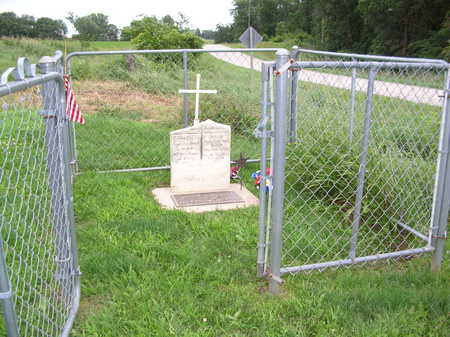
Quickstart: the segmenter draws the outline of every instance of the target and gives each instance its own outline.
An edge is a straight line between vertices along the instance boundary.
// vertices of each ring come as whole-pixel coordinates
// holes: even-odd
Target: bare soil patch
[[[74,83],[74,88],[76,95],[77,101],[82,111],[88,114],[96,113],[102,111],[105,107],[119,110],[122,112],[138,112],[142,117],[142,121],[148,123],[153,123],[169,119],[178,115],[181,108],[181,97],[175,95],[165,96],[152,95],[142,90],[133,87],[126,83],[117,81],[92,81],[78,81]]]

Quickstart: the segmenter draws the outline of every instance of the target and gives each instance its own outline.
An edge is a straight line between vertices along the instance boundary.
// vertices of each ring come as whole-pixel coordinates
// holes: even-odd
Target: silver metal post
[[[276,85],[275,110],[274,143],[273,191],[271,219],[272,229],[271,233],[270,270],[269,291],[273,294],[278,294],[280,285],[281,277],[280,269],[281,265],[282,236],[284,201],[285,162],[286,138],[287,125],[286,120],[288,92],[288,72],[285,71],[277,74]],[[279,69],[289,61],[289,52],[286,50],[281,50],[277,52],[276,69]]]
[[[79,306],[80,296],[80,268],[78,262],[78,257],[75,228],[74,208],[73,203],[72,174],[70,151],[70,141],[69,137],[71,123],[65,113],[66,99],[62,83],[60,83],[59,89],[60,93],[59,97],[58,116],[57,114],[59,136],[60,140],[59,144],[60,162],[62,176],[61,176],[63,192],[64,214],[65,223],[68,242],[67,252],[70,257],[69,275],[66,276],[73,282],[72,286],[68,290],[72,291],[70,295],[72,299],[72,304],[68,319],[65,325],[63,332],[62,337],[68,336],[74,321]]]
[[[371,67],[369,71],[367,95],[364,125],[364,133],[362,141],[362,151],[360,155],[360,166],[358,176],[358,183],[356,193],[355,207],[354,212],[352,226],[352,234],[350,240],[350,249],[349,258],[354,260],[356,256],[357,240],[359,232],[361,213],[363,194],[365,181],[366,167],[367,163],[370,133],[371,124],[372,102],[374,87],[374,83],[377,71],[377,68]]]
[[[61,141],[58,122],[59,117],[57,112],[60,108],[60,97],[63,93],[62,84],[55,81],[50,81],[42,84],[42,93],[43,107],[41,114],[45,121],[46,128],[45,137],[47,148],[47,163],[49,183],[51,191],[53,222],[53,231],[55,239],[57,268],[55,278],[62,283],[63,289],[65,289],[65,283],[68,277],[69,269],[69,262],[67,258],[69,254],[69,250],[65,228],[64,200],[62,194],[63,190],[62,183],[61,159],[60,146]],[[40,61],[39,65],[42,73],[46,74],[52,72],[57,72],[57,63],[50,57],[44,56]]]
[[[188,62],[188,54],[187,52],[183,52],[183,71],[184,89],[188,89],[189,83]],[[187,127],[189,122],[189,114],[188,116],[189,111],[189,107],[188,94],[183,94],[183,123],[184,127]]]
[[[274,101],[275,94],[274,79],[274,72],[270,70],[269,75],[269,97],[271,102],[269,111],[270,125],[270,129],[272,136],[270,139],[270,168],[273,174],[274,150],[274,144],[273,140],[274,130],[274,118],[275,114]],[[269,178],[270,186],[268,194],[266,223],[265,252],[264,260],[265,268],[265,273],[269,264],[269,250],[270,244],[271,222],[272,200],[273,188],[272,177]]]
[[[290,112],[289,135],[289,143],[295,143],[297,139],[297,95],[299,75],[299,69],[291,72],[290,91]],[[297,61],[300,53],[298,46],[294,46],[291,52],[291,58]]]
[[[429,241],[431,246],[435,248],[432,260],[431,267],[433,271],[437,271],[441,268],[445,247],[445,241],[447,238],[447,230],[450,200],[450,156],[449,152],[450,144],[450,104],[449,100],[450,90],[450,80],[449,71],[448,69],[445,78],[444,97],[439,147],[436,180],[434,192],[432,215]]]
[[[3,245],[2,239],[0,234],[0,303],[3,302],[3,314],[5,321],[6,327],[7,337],[19,337],[18,329],[17,318],[13,301],[12,297],[12,293],[11,284],[9,280],[7,267]]]
[[[352,147],[354,128],[355,111],[356,89],[357,74],[357,70],[354,66],[352,69],[351,94],[351,104],[349,120],[349,140],[350,148]]]
[[[76,244],[76,239],[74,229],[75,222],[74,218],[73,197],[70,160],[70,144],[69,140],[70,122],[65,112],[65,106],[66,102],[63,85],[60,82],[59,89],[60,94],[59,96],[57,117],[59,137],[60,139],[59,145],[62,185],[64,193],[64,202],[66,214],[65,213],[68,229],[68,233],[70,237],[70,247],[73,268],[72,273],[79,268],[78,264]]]
[[[261,123],[259,132],[261,136],[261,166],[260,166],[262,178],[260,182],[259,199],[259,228],[258,243],[257,266],[257,277],[263,277],[265,270],[265,253],[266,247],[265,243],[266,229],[266,214],[267,194],[266,187],[267,147],[267,140],[268,136],[267,131],[267,124],[269,121],[268,109],[269,105],[269,86],[271,66],[270,67],[265,62],[262,67],[261,82],[262,82],[261,110]]]

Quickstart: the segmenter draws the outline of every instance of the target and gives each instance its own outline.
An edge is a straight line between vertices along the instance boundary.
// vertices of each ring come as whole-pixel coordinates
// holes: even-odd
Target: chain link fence
[[[181,51],[141,51],[139,57],[124,56],[127,52],[94,52],[74,53],[66,60],[70,74],[71,57],[106,57],[117,54],[110,68],[114,79],[100,82],[84,81],[76,76],[85,69],[74,63],[72,78],[88,123],[73,129],[66,117],[61,54],[41,59],[39,75],[35,73],[36,67],[23,58],[19,59],[17,67],[7,70],[2,76],[0,86],[0,208],[0,298],[6,323],[0,322],[0,332],[10,337],[27,336],[68,336],[79,304],[79,268],[77,258],[72,197],[73,164],[78,164],[78,172],[167,169],[169,162],[169,131],[192,124],[193,97],[178,95],[179,88],[194,88],[195,73],[202,74],[201,89],[217,89],[219,94],[202,96],[200,118],[232,125],[232,160],[240,155],[261,160],[258,273],[270,277],[270,291],[277,292],[282,275],[391,258],[409,258],[418,254],[433,252],[433,268],[439,268],[442,258],[450,199],[449,138],[450,133],[448,64],[427,62],[368,62],[290,61],[287,51],[277,51],[277,62],[261,62],[256,57],[251,70],[250,50],[185,50]],[[120,143],[121,153],[108,151],[112,143]],[[257,52],[274,53],[274,49],[261,49]],[[262,119],[258,108],[261,99]]]
[[[67,58],[68,69],[74,81],[74,88],[87,121],[86,125],[76,126],[76,159],[78,172],[97,171],[130,171],[169,168],[169,135],[171,131],[192,125],[195,101],[195,94],[178,94],[178,89],[196,89],[196,73],[201,75],[200,89],[218,90],[217,94],[200,94],[200,120],[210,119],[231,126],[232,134],[232,160],[239,158],[241,153],[251,160],[258,161],[260,149],[258,140],[253,136],[253,131],[258,124],[261,87],[259,77],[262,62],[257,57],[258,53],[274,53],[277,49],[262,49],[252,52],[256,58],[251,63],[251,54],[250,50],[212,49],[206,50],[187,50],[115,52],[80,52],[70,54]],[[86,60],[96,62],[111,62],[110,80],[101,82],[85,81],[76,81],[83,73],[82,62]],[[120,153],[110,151],[110,143],[120,144]]]
[[[264,270],[271,280],[271,290],[276,293],[283,274],[344,266],[392,258],[397,261],[427,252],[434,252],[434,267],[439,268],[445,238],[449,201],[447,169],[449,133],[448,112],[448,67],[445,63],[324,61],[290,62],[294,64],[286,72],[278,72],[275,97],[276,116],[284,116],[275,119],[273,176],[266,177],[273,182],[273,191],[269,191],[269,213],[260,218],[260,228],[266,231],[266,242],[260,235],[260,247],[269,247],[270,256],[266,253]],[[286,54],[273,68],[280,70],[289,61]],[[359,78],[354,80],[355,71]]]
[[[0,321],[0,334],[10,337],[27,336],[52,337],[68,335],[78,304],[79,289],[76,250],[73,229],[73,212],[71,204],[71,174],[67,156],[68,123],[65,118],[64,93],[61,66],[56,63],[60,55],[53,58],[43,58],[40,67],[42,74],[35,74],[35,67],[23,58],[19,59],[17,67],[9,69],[4,73],[0,87],[0,266],[0,299],[6,324]]]

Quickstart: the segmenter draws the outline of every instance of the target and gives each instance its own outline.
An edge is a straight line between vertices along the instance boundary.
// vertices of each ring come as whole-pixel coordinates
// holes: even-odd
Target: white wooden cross
[[[217,94],[217,90],[200,90],[200,78],[201,78],[200,74],[196,74],[196,89],[194,90],[184,89],[180,89],[178,93],[183,94],[196,93],[195,112],[194,125],[200,124],[199,123],[199,107],[200,95],[201,93],[210,94]]]

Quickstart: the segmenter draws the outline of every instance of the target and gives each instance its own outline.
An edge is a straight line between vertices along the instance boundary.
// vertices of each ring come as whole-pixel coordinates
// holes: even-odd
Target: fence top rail
[[[0,97],[3,97],[7,95],[27,89],[53,80],[57,80],[63,84],[63,78],[61,74],[57,72],[51,72],[47,74],[37,75],[32,78],[27,78],[23,80],[19,80],[0,85]]]
[[[140,54],[156,54],[191,53],[216,53],[225,52],[229,53],[246,52],[277,52],[283,48],[229,48],[227,49],[166,49],[144,50],[123,50],[101,51],[79,51],[70,53],[66,56],[65,61],[68,62],[72,57],[77,56],[109,55],[117,55]]]
[[[418,58],[398,57],[390,56],[372,55],[349,53],[344,53],[323,51],[307,49],[299,48],[294,45],[293,49],[301,53],[306,53],[318,55],[330,56],[341,57],[345,57],[355,59],[359,59],[379,61],[402,62],[408,62],[433,63],[442,64],[448,66],[448,64],[445,60],[437,59]]]
[[[372,68],[379,69],[387,69],[385,68],[394,69],[413,69],[441,69],[445,70],[449,68],[449,64],[445,62],[445,64],[423,62],[425,63],[409,62],[375,62],[341,61],[338,62],[334,61],[301,61],[293,63],[290,67],[290,69],[315,68],[346,68],[350,69],[354,68],[363,69],[368,69]]]

